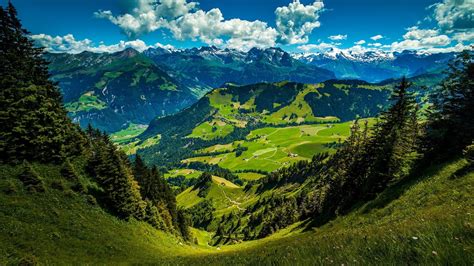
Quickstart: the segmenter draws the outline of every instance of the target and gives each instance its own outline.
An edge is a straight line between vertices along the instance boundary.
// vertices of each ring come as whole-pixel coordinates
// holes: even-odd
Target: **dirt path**
[[[219,184],[218,186],[226,199],[234,206],[235,206],[241,211],[245,211],[245,209],[240,207],[240,202],[235,201],[229,197],[227,195],[223,189],[222,190],[222,185]]]

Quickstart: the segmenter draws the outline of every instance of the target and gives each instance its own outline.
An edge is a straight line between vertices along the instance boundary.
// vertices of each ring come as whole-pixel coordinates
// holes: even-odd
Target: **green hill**
[[[396,185],[382,193],[374,200],[356,208],[347,215],[340,217],[317,229],[301,232],[303,228],[297,225],[281,230],[269,238],[216,248],[209,247],[201,241],[199,245],[181,243],[178,239],[155,229],[143,222],[118,220],[80,195],[50,189],[46,194],[32,194],[25,192],[14,176],[18,169],[2,166],[0,185],[0,223],[0,264],[17,263],[21,260],[38,262],[44,264],[59,264],[67,262],[100,264],[131,263],[175,264],[199,265],[206,264],[284,264],[288,263],[309,264],[408,264],[470,264],[474,259],[474,234],[472,213],[474,204],[473,190],[474,176],[472,171],[462,175],[453,175],[466,164],[464,158],[429,169],[425,174]],[[40,174],[49,173],[52,179],[56,168],[34,165]],[[198,237],[205,240],[206,234]]]
[[[208,152],[218,145],[231,145],[225,148],[231,151],[236,149],[240,141],[247,141],[265,132],[274,130],[288,133],[293,138],[298,138],[299,134],[293,135],[292,131],[298,131],[298,126],[303,135],[307,136],[306,143],[299,142],[291,143],[274,143],[269,145],[279,145],[283,148],[289,148],[284,154],[280,151],[278,157],[286,156],[290,153],[306,154],[302,157],[309,158],[316,153],[308,152],[304,145],[315,150],[321,150],[322,145],[338,141],[338,137],[316,140],[315,133],[318,129],[337,122],[345,122],[361,117],[372,117],[379,113],[388,103],[388,96],[391,90],[391,85],[377,85],[359,81],[329,81],[319,84],[304,84],[285,82],[269,84],[265,83],[245,86],[240,86],[229,84],[225,87],[213,90],[192,106],[174,115],[154,119],[143,134],[139,135],[137,144],[145,143],[147,139],[153,138],[159,135],[161,139],[157,144],[137,149],[137,153],[143,156],[146,161],[174,167],[182,161],[201,153],[224,154],[223,149]],[[242,149],[249,148],[247,152],[243,150],[243,154],[248,154],[253,148],[246,144],[242,144]],[[268,146],[260,150],[277,148]],[[267,170],[274,170],[275,166],[269,166]],[[292,162],[297,160],[293,158]]]

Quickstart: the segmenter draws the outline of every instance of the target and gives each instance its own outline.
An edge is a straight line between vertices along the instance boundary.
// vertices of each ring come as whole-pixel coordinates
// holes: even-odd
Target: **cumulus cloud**
[[[100,53],[105,52],[112,53],[121,51],[127,48],[132,48],[140,52],[141,52],[149,48],[161,48],[171,50],[176,49],[170,45],[162,45],[160,42],[149,46],[143,41],[138,39],[130,41],[120,41],[118,44],[106,45],[102,43],[96,46],[94,45],[92,41],[88,39],[80,40],[76,40],[74,36],[70,34],[63,36],[58,36],[54,37],[46,34],[39,34],[37,35],[32,35],[31,39],[35,41],[40,46],[45,48],[49,52],[53,52],[80,53],[86,51]]]
[[[310,35],[314,29],[320,27],[319,16],[324,8],[323,2],[318,0],[309,5],[302,5],[299,0],[295,0],[287,6],[279,7],[275,10],[277,30],[279,34],[279,42],[287,44],[292,44],[307,43]]]
[[[327,37],[329,38],[329,39],[334,41],[341,40],[345,40],[347,39],[347,35],[343,35],[339,34],[340,35],[335,35]]]
[[[358,45],[362,45],[366,43],[366,41],[364,40],[360,40],[354,43],[354,44]]]
[[[226,43],[229,48],[243,49],[244,50],[254,47],[265,47],[274,46],[277,37],[277,33],[275,29],[268,27],[267,23],[259,21],[249,21],[238,19],[225,20],[220,10],[216,8],[207,12],[200,10],[194,13],[189,13],[170,23],[169,28],[175,38],[179,40],[191,39],[196,40],[198,39],[205,43],[213,45],[221,45]]]
[[[470,30],[474,29],[474,1],[470,0],[444,0],[443,2],[439,3],[433,5],[434,9],[434,16],[439,26],[443,31]]]
[[[461,32],[454,34],[453,39],[459,42],[470,42],[474,41],[474,29],[473,31],[467,32]]]
[[[321,0],[317,0],[313,4],[305,5],[296,0],[287,6],[280,7],[275,10],[277,28],[269,27],[267,23],[258,20],[252,21],[237,19],[226,20],[220,9],[216,8],[206,11],[198,9],[198,3],[185,0],[136,0],[123,14],[115,15],[109,10],[95,12],[96,17],[106,19],[119,27],[128,37],[132,38],[161,29],[168,29],[175,39],[182,40],[198,40],[210,45],[224,46],[244,50],[254,47],[265,47],[274,46],[278,43],[288,44],[301,43],[306,43],[313,29],[319,27],[319,14],[323,9],[323,4]]]
[[[422,50],[420,49],[428,50],[432,50],[437,47],[443,47],[448,45],[451,43],[451,39],[445,34],[441,34],[438,30],[434,29],[420,29],[415,26],[408,29],[407,33],[403,35],[403,41],[397,42],[392,43],[391,47],[393,51],[414,50]]]
[[[372,36],[370,39],[373,39],[371,40],[375,41],[379,40],[383,38],[383,36],[379,34],[379,35]]]
[[[157,4],[157,0],[134,0],[135,5],[130,7],[125,14],[114,16],[110,10],[100,11],[94,13],[96,17],[107,19],[114,24],[120,27],[125,34],[130,37],[134,37],[155,31],[160,28],[166,27],[167,23],[183,15],[187,14],[197,6],[197,2],[191,2],[189,3],[185,0],[160,0]]]

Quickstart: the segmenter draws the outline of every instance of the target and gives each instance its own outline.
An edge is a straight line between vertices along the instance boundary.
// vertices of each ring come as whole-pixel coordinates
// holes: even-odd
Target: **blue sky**
[[[369,49],[400,50],[406,49],[442,51],[468,47],[474,39],[474,0],[316,0],[200,0],[62,0],[13,0],[25,27],[30,30],[39,43],[54,51],[78,52],[82,50],[113,51],[129,46],[141,49],[157,43],[182,48],[206,45],[213,45],[245,50],[255,46],[260,47],[279,46],[293,52],[315,52],[333,48],[365,50]],[[0,0],[3,6],[7,0]],[[370,38],[378,35],[382,38]]]

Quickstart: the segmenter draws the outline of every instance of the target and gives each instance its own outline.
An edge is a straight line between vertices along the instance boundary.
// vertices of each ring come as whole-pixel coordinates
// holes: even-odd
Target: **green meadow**
[[[237,141],[223,145],[215,145],[196,152],[199,154],[210,152],[224,152],[218,155],[201,156],[185,159],[182,163],[196,162],[200,162],[208,164],[216,164],[231,171],[248,170],[263,170],[269,172],[273,171],[301,160],[309,160],[316,154],[323,152],[327,152],[331,153],[335,151],[334,145],[343,141],[350,135],[350,128],[353,122],[344,122],[346,123],[324,124],[316,124],[282,127],[266,127],[254,130],[249,133],[244,140]],[[234,151],[239,146],[247,149],[239,155]],[[369,125],[374,124],[374,119],[369,119]]]

